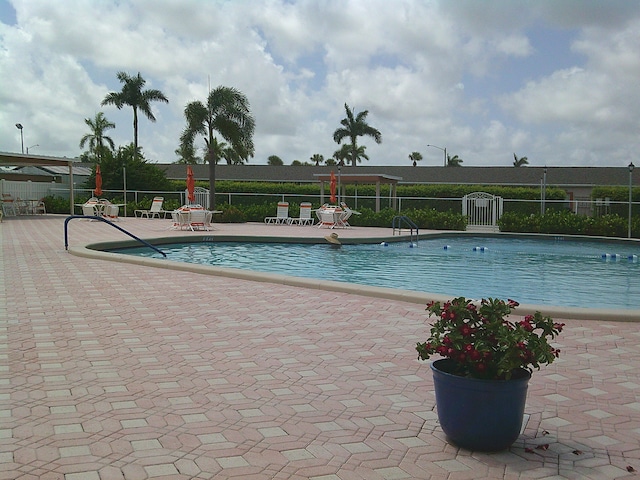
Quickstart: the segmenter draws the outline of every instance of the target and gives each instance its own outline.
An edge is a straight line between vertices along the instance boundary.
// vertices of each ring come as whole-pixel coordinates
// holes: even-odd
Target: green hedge
[[[505,213],[498,222],[501,231],[506,232],[555,234],[567,234],[626,238],[628,234],[628,217],[612,214],[595,217],[580,216],[569,212],[551,212],[544,215],[522,215],[510,213]],[[632,219],[632,237],[640,236],[640,218],[636,217]]]

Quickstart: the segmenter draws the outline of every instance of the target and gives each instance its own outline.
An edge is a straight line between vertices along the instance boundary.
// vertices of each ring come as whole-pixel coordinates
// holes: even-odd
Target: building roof
[[[80,162],[76,159],[63,157],[65,158],[38,155],[14,153],[10,152],[0,152],[0,165],[9,166],[59,166],[68,167],[70,164]]]
[[[375,177],[384,176],[399,178],[398,184],[458,184],[520,186],[540,186],[543,180],[545,167],[472,167],[466,166],[458,167],[368,166],[347,167],[341,168],[341,177],[347,179],[350,175]],[[216,179],[220,180],[313,183],[318,182],[333,171],[337,175],[337,167],[325,166],[280,166],[258,165],[216,165]],[[629,186],[629,168],[624,167],[546,167],[546,185],[562,187]],[[174,164],[158,164],[170,179],[186,179],[186,165]],[[209,180],[209,165],[192,165],[196,180]],[[640,185],[640,171],[633,175],[633,185]]]

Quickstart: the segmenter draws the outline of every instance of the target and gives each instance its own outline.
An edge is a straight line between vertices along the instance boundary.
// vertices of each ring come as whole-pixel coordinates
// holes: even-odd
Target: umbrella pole
[[[338,204],[340,204],[341,194],[341,167],[339,163],[338,165]]]
[[[126,218],[127,214],[126,212],[127,206],[127,195],[126,176],[126,167],[123,166],[123,181],[124,205],[124,215]]]

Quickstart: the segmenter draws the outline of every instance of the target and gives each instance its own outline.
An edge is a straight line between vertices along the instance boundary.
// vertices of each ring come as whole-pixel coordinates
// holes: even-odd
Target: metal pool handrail
[[[65,250],[68,250],[68,224],[72,219],[77,218],[83,218],[93,220],[99,220],[109,224],[139,242],[161,254],[166,258],[167,255],[162,251],[153,245],[143,240],[129,232],[118,226],[112,222],[102,217],[93,216],[77,215],[71,215],[65,219],[64,226],[64,230]]]

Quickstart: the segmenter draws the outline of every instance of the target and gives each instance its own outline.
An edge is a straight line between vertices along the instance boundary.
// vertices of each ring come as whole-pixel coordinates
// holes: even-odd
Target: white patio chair
[[[91,198],[86,202],[82,205],[82,207],[83,215],[88,216],[99,216],[97,206],[98,206],[98,202],[97,198]]]
[[[189,212],[189,227],[192,231],[197,230],[208,230],[211,228],[210,221],[213,213],[203,209],[194,209]]]
[[[315,221],[311,215],[311,210],[312,204],[309,202],[302,202],[300,205],[300,213],[298,218],[290,218],[290,224],[297,224],[301,226],[304,225],[313,225]]]
[[[46,214],[46,206],[44,202],[44,199],[40,199],[35,206],[33,212],[35,214]]]
[[[109,204],[104,205],[103,216],[111,221],[115,221],[119,219],[119,207],[120,206],[109,203]]]
[[[341,201],[341,206],[344,212],[342,216],[338,219],[338,224],[344,228],[349,228],[351,227],[349,223],[348,224],[348,220],[353,214],[360,215],[360,212],[355,211],[348,207],[346,203],[342,202]]]
[[[264,222],[268,224],[270,223],[283,225],[286,224],[290,224],[290,218],[288,214],[289,206],[289,202],[278,202],[277,213],[276,217],[265,217]]]
[[[10,194],[2,193],[2,210],[4,215],[9,216],[16,216],[17,212],[16,205],[13,196]]]

